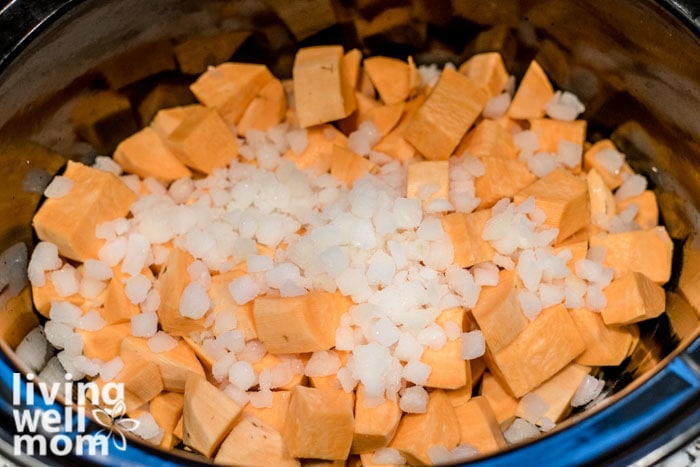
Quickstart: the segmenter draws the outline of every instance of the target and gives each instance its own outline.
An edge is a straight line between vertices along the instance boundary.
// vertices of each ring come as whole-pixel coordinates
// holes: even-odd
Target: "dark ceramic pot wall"
[[[87,161],[99,154],[109,154],[116,142],[147,121],[153,110],[144,103],[150,90],[160,83],[173,85],[172,106],[193,99],[185,89],[201,66],[228,59],[266,63],[278,76],[289,76],[297,47],[330,42],[360,48],[366,54],[382,54],[405,58],[410,53],[418,63],[460,62],[473,53],[500,50],[511,73],[521,76],[530,60],[536,57],[557,87],[575,92],[587,106],[583,117],[589,120],[589,140],[611,137],[631,160],[633,167],[648,177],[660,201],[661,215],[676,245],[674,276],[669,286],[668,314],[643,325],[641,345],[623,367],[606,374],[616,394],[590,414],[575,416],[554,433],[538,441],[481,461],[488,465],[509,464],[536,459],[544,463],[628,462],[642,457],[662,455],[656,449],[672,440],[691,437],[699,422],[700,366],[697,310],[700,304],[700,240],[696,240],[700,219],[700,26],[698,8],[692,1],[512,0],[465,1],[457,0],[377,0],[229,1],[217,0],[27,1],[6,2],[0,15],[0,253],[20,241],[32,246],[31,218],[41,197],[22,188],[28,174],[57,173],[68,159]],[[128,104],[91,133],[72,125],[71,108],[87,94],[110,89]],[[189,70],[179,69],[173,58],[173,46],[220,33],[240,44],[226,56],[201,54]],[[134,442],[122,459],[91,459],[98,463],[194,462],[162,453]],[[9,341],[3,357],[3,378],[14,370]],[[12,425],[4,412],[3,427]],[[7,380],[1,397],[8,398]],[[25,300],[20,306],[31,309],[31,302]],[[6,308],[0,319],[10,319]],[[50,464],[66,460],[43,459]]]

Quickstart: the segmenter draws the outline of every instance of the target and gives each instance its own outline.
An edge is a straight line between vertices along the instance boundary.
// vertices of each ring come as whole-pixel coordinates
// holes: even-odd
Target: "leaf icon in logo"
[[[97,423],[106,428],[97,431],[96,436],[104,436],[108,439],[111,438],[115,448],[122,451],[126,450],[126,441],[125,432],[132,432],[136,430],[140,424],[139,420],[127,418],[123,416],[126,412],[126,408],[123,400],[119,400],[111,409],[96,408],[92,410],[92,414]]]

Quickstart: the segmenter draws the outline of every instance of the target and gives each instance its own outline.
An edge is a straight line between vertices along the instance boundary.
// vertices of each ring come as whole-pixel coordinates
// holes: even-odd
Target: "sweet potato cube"
[[[614,268],[614,278],[620,278],[630,271],[642,273],[658,284],[664,284],[670,279],[672,264],[673,244],[664,226],[659,226],[652,229],[626,232],[595,235],[590,238],[590,247],[601,246],[606,247],[605,265]]]
[[[285,92],[281,82],[277,79],[273,79],[266,84],[254,98],[248,106],[242,116],[237,126],[237,130],[239,134],[245,135],[249,129],[264,131],[278,124],[284,119],[287,109],[287,105]]]
[[[86,166],[80,163],[69,161],[63,176],[71,180],[73,186],[64,197],[45,200],[33,219],[33,227],[40,240],[55,243],[60,254],[65,257],[80,261],[91,258],[96,258],[103,241],[94,236],[96,226],[104,222],[126,216],[132,204],[136,199],[136,194],[114,174]]]
[[[150,127],[146,127],[123,141],[117,147],[114,154],[114,160],[120,164],[126,171],[136,174],[143,178],[151,177],[168,182],[183,177],[191,175],[190,171],[173,153],[157,133]]]
[[[435,390],[429,394],[426,413],[414,414],[404,414],[400,422],[395,435],[389,446],[398,449],[402,456],[404,456],[410,465],[427,465],[432,464],[428,451],[431,446],[440,445],[451,451],[459,443],[461,437],[458,420],[455,411],[443,390]]]
[[[615,173],[610,173],[598,159],[598,155],[601,151],[608,150],[618,151],[613,142],[608,139],[604,139],[597,142],[584,152],[583,160],[584,170],[588,171],[593,168],[597,170],[609,188],[613,190],[619,187],[622,182],[622,174],[628,174],[632,176],[633,172],[627,162],[623,162],[621,168]]]
[[[217,34],[192,38],[177,44],[174,48],[175,57],[179,66],[180,71],[185,74],[198,75],[205,72],[208,67],[217,65],[229,59],[251,34],[249,31],[236,31],[234,32],[225,32]]]
[[[485,118],[478,123],[475,127],[467,133],[454,153],[461,156],[465,151],[472,156],[485,157],[500,157],[508,159],[516,159],[516,152],[511,133],[495,120]]]
[[[120,355],[122,340],[131,334],[131,323],[120,323],[105,326],[98,330],[94,331],[76,330],[82,336],[83,342],[83,354],[88,358],[92,359],[97,358],[106,362]]]
[[[583,380],[590,372],[590,368],[576,363],[573,363],[568,365],[554,376],[543,383],[531,392],[539,397],[546,403],[548,407],[543,417],[553,422],[558,422],[568,415],[571,410],[571,401],[578,388]],[[527,418],[526,409],[521,399],[516,410],[516,416],[523,418]],[[539,425],[541,421],[535,422]]]
[[[334,145],[332,151],[332,155],[330,171],[331,175],[344,182],[348,187],[352,187],[355,181],[367,174],[377,167],[376,165],[367,158],[359,155],[349,149],[340,146]]]
[[[116,55],[98,66],[110,87],[114,89],[119,89],[148,77],[164,71],[174,70],[176,66],[174,58],[172,45],[169,39],[163,39],[142,44]]]
[[[98,151],[106,154],[111,153],[120,141],[138,129],[129,99],[118,93],[111,91],[98,91],[79,100],[72,109],[71,120],[77,134],[88,142]]]
[[[346,79],[352,89],[357,89],[358,83],[360,78],[360,74],[362,62],[362,53],[358,48],[354,48],[345,53],[343,59],[345,63]]]
[[[529,119],[543,117],[545,114],[545,105],[554,95],[554,91],[549,79],[540,65],[537,61],[533,60],[530,64],[517,89],[508,111],[508,116],[513,119]]]
[[[517,159],[507,159],[496,157],[481,157],[480,159],[484,166],[484,175],[475,179],[475,188],[476,194],[481,200],[479,205],[479,209],[489,208],[502,198],[506,197],[511,198],[517,193],[536,181],[537,177],[528,169],[526,164],[522,161]]]
[[[567,309],[561,304],[546,309],[518,335],[514,341],[495,353],[487,347],[487,366],[511,394],[518,398],[535,388],[558,372],[585,350],[585,344]]]
[[[520,203],[534,195],[536,206],[544,211],[546,215],[545,224],[558,229],[559,233],[554,243],[567,238],[588,224],[590,220],[590,212],[586,180],[562,169],[558,169],[515,194],[514,201]]]
[[[199,101],[206,106],[216,109],[224,119],[227,124],[237,124],[249,104],[266,84],[274,78],[265,65],[238,63],[224,63],[211,68],[201,75],[190,88]]]
[[[355,408],[355,425],[351,451],[353,453],[358,453],[369,452],[387,446],[393,437],[400,421],[402,413],[398,405],[397,401],[386,400],[378,405],[366,406],[366,402],[364,390],[364,386],[360,384],[357,389],[356,393]]]
[[[281,431],[288,413],[289,403],[291,399],[291,392],[284,390],[281,391],[277,390],[272,392],[272,403],[270,407],[266,407],[256,408],[249,404],[243,407],[243,411],[244,415],[251,415],[271,426],[278,431]]]
[[[657,317],[665,311],[665,292],[663,288],[640,272],[632,272],[612,281],[604,291],[607,299],[607,304],[600,313],[605,324],[612,325],[630,324]]]
[[[613,193],[605,182],[603,178],[595,168],[591,168],[586,175],[586,180],[588,188],[591,220],[595,225],[606,225],[609,221],[616,213],[617,209]]]
[[[212,276],[209,292],[212,304],[212,309],[211,313],[216,314],[222,312],[233,312],[236,318],[237,324],[237,330],[242,331],[246,341],[257,339],[257,333],[254,320],[253,311],[253,303],[249,302],[243,305],[238,305],[230,294],[228,286],[234,280],[246,274],[242,269],[234,269],[225,273]]]
[[[113,267],[113,277],[109,282],[105,290],[104,306],[101,311],[102,318],[109,324],[112,324],[130,321],[132,317],[140,313],[140,308],[129,300],[125,290],[126,286],[126,281],[129,276],[121,271],[120,267]],[[153,276],[150,269],[143,269],[142,274],[152,280]]]
[[[183,417],[183,443],[207,457],[211,457],[231,430],[239,417],[241,409],[234,401],[200,375],[191,374],[187,377],[184,392]]]
[[[401,60],[393,58],[381,56],[368,57],[363,61],[364,68],[382,100],[386,105],[390,105],[405,101],[410,97],[410,72],[409,65],[405,62]]]
[[[620,201],[617,205],[617,211],[621,212],[633,204],[637,206],[638,211],[634,219],[635,223],[643,230],[650,229],[658,225],[659,215],[659,210],[657,198],[653,190],[645,190],[642,194]]]
[[[180,302],[183,291],[190,282],[190,278],[186,268],[195,260],[188,252],[179,248],[173,248],[169,254],[158,281],[158,288],[161,298],[161,302],[157,312],[160,324],[163,330],[174,336],[188,336],[192,332],[204,329],[204,317],[196,320],[183,316],[180,312]]]
[[[333,146],[347,147],[347,138],[339,131],[330,125],[319,125],[308,129],[308,146],[299,154],[294,153],[291,149],[283,156],[294,162],[299,170],[305,170],[309,169],[316,174],[322,174],[327,172],[331,169]]]
[[[424,94],[420,94],[405,103],[402,116],[396,126],[373,147],[374,150],[384,153],[403,162],[407,161],[414,157],[418,156],[416,149],[404,139],[405,130],[408,126],[413,116],[417,111],[425,100]]]
[[[199,108],[199,104],[192,104],[190,105],[173,107],[160,110],[156,114],[149,126],[162,138],[165,138],[169,135],[176,129],[189,113],[198,108]]]
[[[141,125],[148,125],[157,113],[162,109],[192,104],[196,101],[187,84],[180,80],[170,80],[166,79],[154,85],[138,103],[135,109],[139,118]]]
[[[294,60],[293,73],[294,91],[296,106],[296,110],[300,126],[304,128],[341,119],[351,114],[356,108],[355,93],[347,78],[342,46],[317,46],[299,49]]]
[[[528,327],[528,320],[520,309],[517,298],[517,292],[515,288],[515,272],[502,269],[499,274],[499,283],[495,286],[486,286],[482,288],[478,301],[472,310],[472,314],[484,336],[488,348],[495,353],[499,352],[517,340],[518,336]]]
[[[0,309],[0,339],[13,349],[17,347],[32,329],[39,325],[39,321],[36,314],[32,308],[32,300],[29,288],[25,288],[14,297],[10,298]]]
[[[326,376],[311,376],[308,378],[309,382],[309,386],[322,389],[325,388],[339,389],[343,387],[338,379],[336,374],[331,374]],[[335,350],[331,352],[333,352],[339,357],[340,361],[341,367],[343,367],[347,364],[348,358],[348,352]]]
[[[312,291],[305,295],[293,297],[269,297],[265,296],[255,299],[253,309],[258,336],[270,353],[278,354],[310,352],[331,349],[335,344],[335,332],[339,322],[341,314],[347,311],[348,303],[339,293],[331,293],[320,291]]]
[[[445,68],[440,79],[424,103],[414,115],[405,131],[404,137],[426,158],[430,160],[447,160],[453,152],[466,132],[472,125],[483,109],[488,99],[488,94],[459,72]]]
[[[125,363],[132,362],[139,362],[143,364],[153,362],[158,366],[165,391],[184,392],[186,380],[190,374],[204,376],[204,371],[194,352],[184,342],[179,341],[175,348],[165,352],[152,352],[148,346],[147,339],[128,336],[121,341],[121,356]]]
[[[366,120],[370,121],[374,124],[381,135],[387,135],[398,123],[402,117],[405,104],[403,101],[398,103],[390,105],[380,105],[367,109],[364,115]]]
[[[292,391],[288,414],[283,427],[282,434],[292,457],[334,460],[339,459],[346,459],[349,453],[353,439],[354,426],[353,407],[353,395],[339,389],[320,389],[296,386]]]
[[[215,462],[220,464],[235,465],[243,465],[252,467],[259,466],[300,466],[299,461],[291,457],[279,431],[265,422],[254,417],[244,414],[223,441],[215,457]]]
[[[498,52],[489,52],[473,55],[458,68],[458,71],[486,90],[491,98],[500,94],[505,87],[509,76],[500,53]]]
[[[567,121],[563,121],[545,118],[536,118],[530,120],[530,130],[536,133],[538,137],[540,145],[540,150],[552,153],[558,153],[559,141],[564,140],[581,145],[585,142],[587,124],[585,120]]]
[[[258,374],[267,368],[272,368],[281,364],[286,366],[290,362],[284,362],[281,358],[274,354],[268,352],[259,360],[252,364],[254,371]],[[300,371],[298,372],[293,369],[289,381],[276,387],[277,390],[290,390],[299,385],[307,385],[307,377]],[[308,360],[308,355],[301,355],[302,365],[305,359]]]
[[[471,370],[470,363],[461,356],[461,339],[448,340],[442,348],[438,349],[426,347],[420,359],[424,363],[428,364],[432,369],[425,384],[426,387],[449,389],[456,389],[467,386],[471,379]],[[460,329],[465,329],[465,309],[457,307],[444,310],[436,319],[436,323],[444,327],[447,322],[455,323]]]
[[[163,384],[158,367],[155,363],[151,362],[144,364],[140,364],[132,361],[124,364],[126,365],[119,374],[117,378],[120,382],[124,383],[125,403],[127,412],[139,408],[161,393],[163,389]]]
[[[495,251],[491,245],[482,238],[483,229],[486,223],[491,217],[491,213],[490,209],[486,209],[469,213],[451,213],[442,217],[442,225],[444,230],[450,238],[452,242],[454,250],[454,262],[462,267],[470,267],[480,262],[489,261],[493,258]]]
[[[476,396],[469,400],[469,401],[454,408],[459,423],[460,435],[460,442],[472,446],[481,454],[486,454],[491,453],[506,447],[506,442],[504,438],[495,414],[490,405],[489,400],[482,396]]]
[[[216,110],[206,107],[197,107],[190,111],[176,129],[167,137],[167,141],[176,156],[183,164],[202,173],[209,174],[215,169],[226,167],[238,154],[238,147],[234,135]]]
[[[577,326],[582,337],[586,344],[586,350],[575,359],[576,363],[593,367],[606,366],[616,366],[622,363],[636,339],[637,329],[634,325],[626,326],[610,326],[606,325],[600,313],[592,312],[585,308],[570,310],[571,316]]]
[[[78,292],[66,297],[60,295],[54,286],[53,281],[47,280],[43,286],[39,287],[31,285],[32,294],[32,301],[34,306],[40,314],[49,319],[49,315],[52,301],[62,301],[70,303],[77,306],[82,307],[85,302],[85,300]]]
[[[172,448],[177,444],[177,440],[173,434],[176,426],[182,416],[184,402],[184,398],[182,394],[167,391],[161,393],[150,401],[149,406],[149,410],[156,422],[164,431],[164,436],[160,444],[161,447],[168,449]]]
[[[486,372],[483,376],[480,388],[480,395],[487,399],[497,421],[501,428],[508,427],[515,417],[516,409],[518,405],[518,400],[509,393],[492,373]]]
[[[449,165],[449,161],[420,161],[412,163],[408,166],[407,179],[407,189],[406,196],[410,198],[418,198],[426,203],[438,199],[449,199],[449,184],[450,180]]]

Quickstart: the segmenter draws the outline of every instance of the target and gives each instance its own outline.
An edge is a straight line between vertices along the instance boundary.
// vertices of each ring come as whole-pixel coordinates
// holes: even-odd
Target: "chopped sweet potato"
[[[616,213],[616,205],[613,193],[605,182],[603,178],[595,168],[591,168],[586,175],[586,180],[588,189],[590,208],[591,219],[594,224],[598,225],[607,223]]]
[[[109,282],[105,290],[104,305],[101,311],[102,318],[109,324],[124,322],[129,321],[134,316],[140,313],[141,311],[138,305],[132,303],[128,298],[125,291],[126,281],[129,275],[121,271],[121,268],[113,268],[113,277]],[[152,280],[153,276],[149,268],[145,268],[142,272],[142,274]]]
[[[352,187],[355,181],[374,170],[377,166],[367,158],[359,155],[347,148],[335,145],[333,145],[330,171],[331,175],[344,182],[348,187]]]
[[[37,311],[44,317],[49,318],[49,314],[52,301],[57,300],[64,301],[80,307],[83,307],[85,300],[78,292],[66,297],[60,295],[54,286],[53,281],[47,280],[44,286],[39,287],[32,285],[31,287],[33,304]]]
[[[487,366],[511,394],[518,398],[535,388],[562,369],[585,350],[585,343],[567,309],[561,304],[543,310],[510,344],[495,353],[487,348]]]
[[[267,352],[259,361],[252,364],[254,370],[258,374],[267,368],[273,368],[283,363],[280,357],[272,353]],[[295,372],[291,374],[289,381],[275,388],[279,390],[290,390],[299,385],[307,385],[307,378],[302,372]],[[308,359],[308,355],[300,355],[302,361]]]
[[[528,169],[526,164],[522,161],[517,159],[506,159],[498,157],[481,157],[480,159],[484,166],[484,175],[475,179],[475,184],[476,194],[481,200],[479,205],[479,209],[489,208],[502,198],[506,197],[511,198],[517,193],[536,181],[537,177]]]
[[[444,230],[451,240],[454,248],[454,263],[462,267],[470,267],[477,263],[489,261],[493,258],[495,251],[491,245],[482,238],[482,232],[486,223],[491,217],[491,213],[490,208],[469,213],[451,213],[441,217],[442,225]]]
[[[76,330],[82,336],[83,342],[83,353],[87,358],[94,359],[96,358],[106,362],[120,355],[122,340],[131,334],[131,323],[120,323],[105,326],[98,330],[94,331]]]
[[[382,100],[386,105],[390,105],[405,101],[410,97],[410,70],[408,64],[401,60],[393,58],[380,56],[365,58],[363,66]]]
[[[501,157],[507,159],[516,159],[516,151],[511,133],[496,121],[484,118],[475,127],[467,133],[454,153],[459,156],[463,155],[466,151],[469,155],[481,157]]]
[[[635,223],[643,230],[651,229],[657,226],[659,222],[659,207],[656,195],[653,190],[645,190],[642,194],[620,201],[617,205],[617,211],[621,212],[633,204],[637,206],[638,211],[634,219]]]
[[[204,376],[204,371],[194,352],[184,342],[179,341],[177,346],[169,351],[156,353],[150,350],[146,339],[128,336],[121,341],[121,356],[125,364],[132,361],[144,364],[152,361],[158,366],[165,391],[184,392],[186,379],[191,374]]]
[[[291,394],[288,390],[276,390],[272,392],[272,402],[270,407],[265,407],[257,408],[247,404],[243,409],[243,413],[253,416],[271,426],[276,430],[281,432],[285,420],[287,416]]]
[[[138,103],[135,109],[138,115],[141,125],[148,125],[157,113],[162,109],[185,105],[194,103],[196,99],[184,82],[177,80],[164,80],[154,85]]]
[[[573,363],[568,365],[554,376],[543,383],[538,387],[530,392],[540,397],[547,405],[547,410],[542,417],[556,423],[570,413],[571,409],[571,401],[573,397],[586,375],[590,374],[590,368],[576,363]],[[526,418],[526,414],[524,405],[521,399],[516,410],[516,416],[522,418]],[[535,422],[540,425],[543,423],[539,420]]]
[[[161,302],[157,312],[160,324],[164,331],[174,336],[186,336],[195,331],[204,330],[204,318],[196,319],[187,318],[180,313],[180,302],[183,291],[190,282],[190,278],[186,268],[195,260],[188,252],[179,248],[173,248],[169,254],[158,281],[158,288],[161,298]]]
[[[114,174],[86,166],[80,163],[69,161],[64,176],[74,184],[69,192],[61,198],[47,199],[42,205],[34,217],[33,224],[36,233],[40,240],[55,243],[61,256],[80,261],[91,258],[96,258],[103,241],[88,233],[94,233],[97,225],[101,223],[126,216],[132,203],[136,200],[136,194],[130,189]]]
[[[510,425],[514,419],[517,406],[519,401],[509,393],[492,373],[486,372],[483,377],[480,388],[480,395],[487,399],[497,421],[501,428],[503,429]]]
[[[453,152],[466,132],[472,125],[483,109],[488,99],[486,92],[480,88],[465,76],[456,71],[445,69],[435,87],[424,103],[413,116],[405,131],[405,138],[410,143],[426,158],[430,160],[446,160]]]
[[[582,337],[586,344],[586,350],[575,359],[576,363],[593,367],[619,365],[628,355],[630,349],[634,343],[638,332],[636,326],[607,326],[603,320],[600,313],[592,312],[585,308],[570,310],[571,316],[577,326]]]
[[[352,89],[357,89],[359,81],[363,54],[359,49],[355,48],[346,52],[343,58],[345,64],[346,78],[349,85]]]
[[[515,119],[529,119],[543,117],[545,114],[545,104],[554,96],[554,91],[549,79],[540,65],[537,61],[533,60],[530,64],[518,87],[508,111],[508,117]]]
[[[176,426],[182,416],[184,402],[184,398],[182,394],[165,391],[153,398],[149,404],[149,411],[157,423],[164,431],[164,435],[161,441],[160,446],[166,449],[172,449],[177,443],[177,438],[172,434]]]
[[[255,299],[253,310],[258,336],[270,353],[298,353],[329,349],[335,345],[335,332],[339,322],[341,314],[347,310],[348,303],[340,294],[320,291],[312,291],[305,295],[294,297],[271,297],[263,296]]]
[[[642,273],[636,272],[630,272],[612,281],[604,291],[607,301],[606,305],[600,313],[606,325],[620,325],[629,324],[657,317],[664,312],[666,303],[664,289]]]
[[[630,271],[642,273],[658,284],[665,284],[670,278],[672,266],[673,244],[665,228],[660,226],[647,230],[643,230],[595,235],[590,238],[590,247],[601,246],[606,248],[605,265],[614,268],[614,278],[620,278]]]
[[[178,63],[180,71],[185,74],[197,75],[206,71],[208,67],[217,65],[229,59],[233,54],[252,34],[248,31],[237,31],[233,32],[226,32],[205,36],[195,37],[179,43],[174,48],[175,57]]]
[[[407,189],[406,196],[410,198],[417,198],[422,200],[426,203],[438,199],[449,199],[449,184],[450,180],[449,167],[449,161],[420,161],[412,163],[408,166],[407,181]],[[429,196],[425,197],[426,193]]]
[[[590,222],[590,213],[587,184],[584,179],[562,169],[558,169],[515,194],[514,201],[518,203],[522,202],[530,196],[535,196],[535,205],[546,213],[546,224],[559,230],[555,243],[572,235]]]
[[[503,90],[508,80],[508,74],[501,56],[500,52],[489,52],[473,55],[458,68],[458,71],[486,90],[491,98],[500,94]]]
[[[114,160],[120,164],[124,170],[138,175],[143,178],[151,177],[168,182],[183,177],[191,176],[191,172],[173,153],[157,133],[151,127],[146,127],[120,143],[117,147],[114,154]]]
[[[559,144],[562,139],[582,146],[585,140],[587,124],[585,120],[567,121],[563,121],[545,118],[536,118],[530,120],[530,130],[536,133],[538,137],[540,145],[540,150],[552,153],[557,153]]]
[[[450,341],[448,340],[442,348],[438,349],[426,347],[420,359],[424,363],[428,364],[432,369],[425,384],[426,387],[449,389],[456,389],[467,386],[471,381],[471,368],[469,362],[464,360],[461,354],[461,339],[457,339]],[[437,324],[444,327],[448,321],[457,324],[460,329],[464,329],[466,314],[462,307],[446,309],[436,319]]]
[[[164,139],[176,129],[189,113],[198,108],[200,104],[190,104],[192,105],[180,106],[163,109],[157,112],[150,124],[150,127],[159,135]]]
[[[460,442],[472,446],[481,454],[489,454],[506,447],[506,442],[504,438],[497,419],[488,399],[482,396],[477,396],[470,399],[469,401],[454,408],[459,423],[460,433]]]
[[[149,362],[142,364],[131,361],[125,363],[124,367],[117,377],[118,380],[124,384],[125,402],[127,413],[142,406],[160,394],[163,389],[163,384],[158,367],[154,362]]]
[[[430,392],[426,412],[418,414],[404,414],[400,422],[396,433],[389,446],[398,450],[411,465],[428,465],[432,463],[428,451],[431,446],[440,445],[450,450],[454,448],[460,441],[461,435],[456,413],[444,391],[440,389]]]
[[[188,374],[184,391],[183,418],[183,441],[186,445],[208,457],[212,457],[235,424],[241,412],[241,408],[231,399],[216,387],[210,383],[202,376],[194,374]]]
[[[339,389],[320,389],[296,386],[292,391],[288,414],[283,427],[282,434],[290,453],[294,457],[334,460],[346,459],[350,451],[353,439],[354,426],[353,407],[353,395]]]
[[[215,462],[230,465],[260,466],[261,467],[273,465],[278,466],[300,466],[299,461],[291,457],[279,431],[263,421],[253,416],[244,415],[233,427],[222,443],[215,457]]]
[[[348,81],[343,56],[343,50],[341,46],[314,46],[300,49],[295,56],[293,75],[296,110],[300,125],[304,128],[341,119],[351,114],[356,108],[355,92]]]
[[[622,176],[624,173],[632,175],[633,171],[625,161],[617,173],[610,173],[605,167],[597,158],[597,154],[604,150],[613,150],[618,151],[613,142],[607,139],[604,139],[597,142],[584,152],[583,160],[584,170],[588,171],[594,167],[611,190],[618,188],[622,182]]]
[[[251,129],[265,131],[278,124],[283,120],[287,110],[287,105],[285,91],[280,81],[275,78],[266,84],[254,98],[248,106],[242,116],[236,128],[239,134],[244,135]]]
[[[502,269],[499,274],[499,281],[497,286],[486,286],[482,288],[478,301],[472,310],[472,314],[484,336],[487,345],[492,353],[497,353],[504,349],[517,340],[519,335],[528,327],[528,320],[522,312],[518,303],[515,285],[515,272]]]
[[[364,387],[361,383],[356,390],[355,411],[355,419],[354,432],[351,450],[352,453],[357,453],[370,452],[379,448],[386,447],[394,436],[401,418],[402,413],[396,401],[386,400],[378,405],[367,406],[364,391]]]
[[[316,174],[320,174],[328,172],[331,167],[333,146],[347,147],[347,138],[339,131],[330,125],[320,125],[308,129],[308,146],[298,155],[291,149],[283,156],[294,162],[300,170],[305,170],[310,169]]]
[[[25,288],[15,296],[9,299],[0,309],[0,340],[4,341],[10,348],[15,349],[30,331],[39,325],[39,321],[32,308],[32,300],[29,288]]]
[[[206,106],[216,109],[228,124],[237,124],[249,104],[266,84],[274,78],[266,66],[262,65],[241,63],[223,63],[215,67],[210,68],[193,83],[190,88],[199,101]]]
[[[235,137],[217,111],[207,107],[200,106],[189,111],[183,120],[167,137],[167,142],[175,155],[183,164],[202,173],[209,174],[215,169],[224,167],[238,156],[238,147]]]
[[[373,107],[367,110],[365,114],[365,119],[371,121],[377,128],[381,135],[387,135],[399,122],[403,114],[405,104],[403,101],[390,105],[381,105]]]
[[[247,341],[257,338],[253,313],[253,303],[251,302],[241,305],[237,304],[229,292],[229,284],[234,280],[246,274],[245,271],[235,268],[225,273],[212,276],[209,292],[212,303],[212,309],[211,313],[216,314],[220,312],[226,312],[233,311],[236,317],[237,325],[237,329],[243,332],[244,338]]]

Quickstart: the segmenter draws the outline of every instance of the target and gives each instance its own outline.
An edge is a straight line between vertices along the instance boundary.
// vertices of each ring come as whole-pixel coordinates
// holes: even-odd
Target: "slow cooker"
[[[26,188],[26,178],[57,173],[68,160],[92,161],[99,154],[110,154],[117,142],[149,121],[155,108],[143,98],[158,83],[171,85],[173,91],[162,105],[184,104],[192,97],[182,90],[207,66],[227,60],[264,63],[279,77],[290,77],[294,54],[299,47],[320,44],[337,44],[361,49],[366,55],[413,56],[418,64],[458,62],[477,52],[500,51],[510,72],[520,78],[530,60],[536,57],[556,87],[574,92],[585,103],[590,139],[609,137],[627,154],[634,168],[645,175],[659,198],[661,216],[675,244],[674,268],[665,315],[641,325],[640,345],[621,367],[603,371],[611,396],[591,410],[575,414],[553,431],[538,439],[474,461],[473,465],[647,465],[656,463],[700,435],[700,117],[700,6],[693,0],[568,0],[293,0],[115,0],[9,0],[0,9],[0,254],[23,242],[30,250],[35,241],[30,224],[42,196]],[[131,438],[125,451],[113,450],[109,456],[43,456],[12,458],[13,411],[27,402],[27,380],[12,381],[21,368],[12,350],[37,322],[27,290],[17,291],[8,285],[12,264],[4,264],[0,270],[2,350],[0,357],[0,451],[15,463],[27,465],[198,465],[202,459],[181,451],[166,452]],[[72,126],[69,109],[81,93],[115,89],[127,103],[127,111],[115,111],[105,123],[88,131]],[[237,47],[198,55],[189,69],[178,68],[172,58],[173,46],[216,34],[235,42]],[[98,430],[102,427],[91,421],[88,430]],[[36,409],[60,407],[57,403]]]

